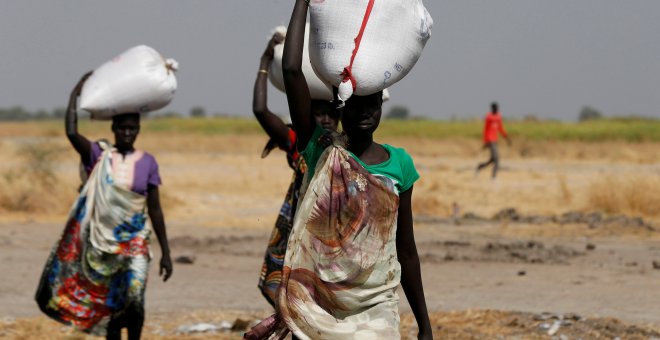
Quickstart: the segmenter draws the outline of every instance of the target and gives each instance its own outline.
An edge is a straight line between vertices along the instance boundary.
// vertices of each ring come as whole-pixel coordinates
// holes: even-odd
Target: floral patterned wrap
[[[70,212],[63,234],[53,249],[48,259],[37,290],[36,299],[41,310],[53,319],[72,326],[82,331],[98,335],[104,335],[111,316],[121,314],[129,305],[143,312],[144,294],[150,257],[149,246],[150,227],[146,213],[146,198],[127,189],[114,185],[111,164],[112,149],[104,144],[104,151]]]
[[[396,234],[399,199],[392,180],[386,177],[371,174],[354,159],[342,147],[334,146],[326,149],[319,161],[316,172],[307,184],[296,214],[286,254],[278,303],[278,316],[297,337],[304,339],[400,339],[399,330],[398,299],[396,289],[400,281],[400,269],[396,249]]]
[[[268,243],[259,279],[258,286],[263,295],[271,305],[275,306],[275,302],[277,298],[277,292],[281,282],[282,271],[288,240],[293,224],[293,220],[298,202],[300,188],[306,167],[304,160],[301,156],[295,163],[295,169],[292,180],[279,213]]]

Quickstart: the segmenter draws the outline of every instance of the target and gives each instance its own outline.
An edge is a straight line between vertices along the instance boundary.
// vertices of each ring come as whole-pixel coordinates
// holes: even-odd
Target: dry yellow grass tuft
[[[588,188],[588,200],[589,208],[603,211],[612,214],[632,214],[655,217],[660,216],[660,176],[642,175],[631,175],[629,176],[608,176],[593,181]]]
[[[0,194],[0,210],[29,213],[40,213],[50,211],[53,207],[58,208],[65,206],[68,196],[57,189],[61,181],[57,173],[57,166],[63,150],[61,146],[41,141],[25,143],[16,147],[9,162],[11,166],[0,173],[0,186],[2,190]]]
[[[572,202],[573,196],[573,195],[567,182],[566,177],[564,174],[558,174],[557,177],[558,177],[558,181],[561,193],[561,199],[569,203]]]

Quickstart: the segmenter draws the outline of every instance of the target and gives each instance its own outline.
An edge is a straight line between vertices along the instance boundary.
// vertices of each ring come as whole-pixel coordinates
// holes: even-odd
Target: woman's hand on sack
[[[284,39],[281,34],[277,33],[275,33],[271,38],[268,43],[266,49],[263,54],[262,57],[262,61],[268,61],[268,62],[272,61],[272,60],[274,56],[274,47],[279,44],[281,44],[284,40]]]
[[[72,113],[71,117],[66,117],[67,121],[72,119],[72,124],[78,124],[74,121],[76,120],[77,106],[77,100],[81,93],[83,86],[86,81],[91,75],[94,71],[90,71],[85,73],[78,82],[73,89],[70,95],[69,103],[68,104],[67,111]]]
[[[166,254],[161,257],[160,263],[159,276],[163,276],[163,280],[164,282],[168,280],[171,277],[172,273],[172,262],[169,254]]]
[[[85,73],[81,78],[73,89],[71,93],[71,98],[76,98],[81,94],[82,88],[87,79],[92,75],[93,71],[88,71],[90,72]]]
[[[324,148],[326,148],[332,145],[333,145],[333,138],[332,133],[328,132],[324,134],[319,138],[318,143],[320,145]]]

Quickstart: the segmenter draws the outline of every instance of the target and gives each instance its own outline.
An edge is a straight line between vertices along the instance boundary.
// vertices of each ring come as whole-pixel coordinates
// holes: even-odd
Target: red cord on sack
[[[343,76],[343,83],[350,80],[354,91],[356,88],[356,82],[352,74],[352,68],[354,61],[356,55],[359,49],[362,37],[369,19],[375,0],[369,0],[369,2],[363,20],[359,33],[355,39],[355,47],[352,53],[350,64],[346,67],[344,69],[341,75]]]

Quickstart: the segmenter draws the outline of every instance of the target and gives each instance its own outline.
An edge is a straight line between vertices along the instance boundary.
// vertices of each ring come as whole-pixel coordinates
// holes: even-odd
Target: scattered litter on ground
[[[232,329],[232,322],[224,321],[219,324],[203,323],[199,323],[191,325],[183,325],[178,327],[175,334],[182,334],[186,335],[196,333],[211,333],[228,331]]]

